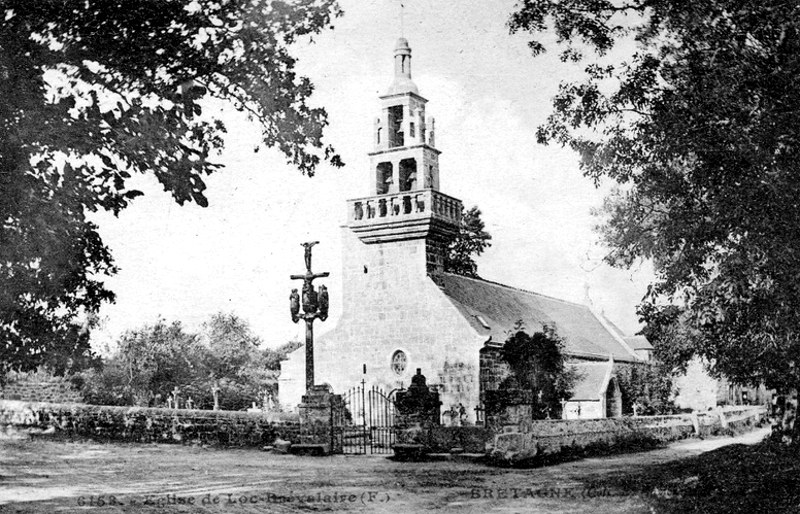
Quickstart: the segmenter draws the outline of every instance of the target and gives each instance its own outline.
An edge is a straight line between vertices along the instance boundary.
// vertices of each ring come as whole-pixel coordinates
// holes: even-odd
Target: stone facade
[[[685,373],[676,377],[673,383],[675,397],[674,402],[680,408],[688,408],[699,411],[704,411],[719,405],[765,405],[770,403],[772,395],[763,385],[759,387],[751,387],[734,384],[724,378],[716,379],[709,374],[706,363],[698,358],[694,358],[688,364]]]
[[[479,374],[480,388],[482,395],[482,400],[485,400],[485,391],[497,391],[500,386],[512,373],[511,369],[507,362],[502,358],[500,345],[486,345],[480,351],[480,370]]]
[[[377,386],[387,391],[409,386],[417,367],[429,380],[429,385],[437,386],[444,411],[460,403],[472,410],[479,404],[478,372],[480,365],[479,352],[486,340],[473,330],[427,274],[426,243],[423,239],[387,243],[365,244],[346,227],[344,231],[343,298],[343,314],[336,327],[315,341],[315,371],[318,383],[329,383],[335,392],[341,393],[365,379],[368,387]],[[281,404],[296,405],[303,393],[304,354],[302,348],[290,354],[288,360],[282,363],[280,387]],[[400,351],[406,357],[404,370],[392,366],[395,353]],[[475,411],[470,411],[467,418],[474,420]]]

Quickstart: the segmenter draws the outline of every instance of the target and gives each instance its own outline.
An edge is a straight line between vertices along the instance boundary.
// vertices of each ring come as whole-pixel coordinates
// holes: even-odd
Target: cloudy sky
[[[347,165],[341,169],[323,167],[312,179],[299,174],[274,150],[254,152],[261,132],[236,113],[218,108],[229,129],[226,150],[220,158],[226,169],[207,179],[210,207],[177,206],[153,179],[141,178],[139,186],[147,193],[116,218],[107,214],[97,218],[103,236],[113,252],[121,272],[107,283],[117,294],[117,302],[102,309],[103,327],[94,337],[99,346],[123,332],[162,317],[195,328],[216,311],[234,312],[249,321],[255,332],[271,347],[302,335],[302,328],[288,320],[288,294],[293,285],[287,276],[304,271],[301,241],[320,240],[314,251],[314,271],[331,271],[332,317],[316,330],[331,329],[338,315],[341,264],[340,233],[345,217],[345,199],[366,195],[370,178],[367,153],[371,148],[372,119],[378,114],[378,98],[392,82],[394,44],[402,31],[412,47],[412,74],[421,94],[429,100],[427,114],[436,118],[442,191],[481,208],[494,245],[479,259],[479,272],[483,278],[582,303],[587,285],[595,306],[630,334],[639,329],[634,309],[644,292],[648,270],[613,270],[600,261],[606,250],[597,245],[590,210],[600,205],[609,185],[597,188],[578,171],[578,157],[569,150],[535,144],[535,128],[545,120],[560,80],[579,77],[579,68],[559,62],[554,52],[532,59],[523,35],[510,36],[505,24],[515,2],[508,0],[443,2],[439,0],[406,0],[401,28],[399,0],[341,0],[345,15],[336,21],[335,29],[297,47],[301,71],[316,84],[315,102],[327,108],[331,121],[326,140],[338,149]]]

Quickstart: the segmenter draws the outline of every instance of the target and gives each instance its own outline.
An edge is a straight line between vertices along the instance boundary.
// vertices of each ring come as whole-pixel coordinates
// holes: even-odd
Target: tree
[[[252,355],[261,343],[261,339],[252,333],[248,323],[234,314],[221,312],[212,316],[210,320],[203,325],[201,340],[209,351],[205,365],[206,369],[215,379],[237,375],[242,368],[252,359]]]
[[[501,352],[504,361],[508,363],[512,373],[500,386],[501,390],[511,391],[517,389],[530,392],[533,400],[532,410],[534,419],[543,419],[547,417],[557,417],[561,410],[561,401],[571,397],[573,387],[579,377],[574,367],[567,365],[563,353],[563,341],[553,333],[536,332],[531,336],[521,329],[508,336]]]
[[[156,323],[125,332],[119,340],[117,351],[105,364],[103,372],[89,378],[88,382],[89,400],[103,403],[145,406],[156,406],[163,405],[176,387],[180,390],[193,381],[200,363],[198,351],[198,340],[196,335],[186,332],[180,322],[167,323],[160,318]],[[106,390],[100,390],[99,385],[103,386]]]
[[[660,359],[682,366],[693,354],[712,362],[712,371],[740,383],[763,384],[782,391],[796,390],[800,382],[800,247],[800,177],[800,126],[796,121],[800,103],[800,37],[800,5],[776,0],[710,0],[699,2],[632,0],[620,2],[577,0],[566,2],[525,0],[511,18],[511,31],[541,32],[552,27],[563,50],[562,59],[581,60],[580,48],[593,48],[598,55],[586,66],[586,81],[563,85],[554,101],[554,112],[538,132],[539,141],[565,144],[581,153],[583,173],[596,180],[607,176],[619,182],[621,188],[605,202],[601,232],[611,251],[608,262],[627,267],[640,258],[652,260],[657,275],[639,308]],[[632,37],[639,47],[629,61],[618,65],[603,64],[600,58],[618,42]],[[535,40],[530,46],[536,54],[545,48]]]
[[[280,345],[277,349],[265,348],[257,353],[254,358],[243,370],[243,374],[251,384],[255,384],[263,407],[268,409],[271,400],[273,408],[277,407],[278,389],[278,381],[281,371],[281,362],[287,359],[289,353],[303,345],[298,341],[291,341]]]
[[[195,383],[200,383],[200,391],[195,392],[198,407],[211,406],[228,410],[238,410],[249,407],[252,402],[258,400],[264,387],[261,381],[266,379],[267,368],[263,365],[262,352],[258,349],[262,339],[252,333],[248,323],[234,314],[220,313],[214,315],[203,326],[201,338],[203,346],[202,369]]]
[[[484,230],[485,226],[481,218],[481,211],[476,205],[462,214],[459,231],[456,237],[450,242],[444,263],[445,272],[471,277],[478,278],[477,267],[474,257],[481,255],[486,248],[491,246],[491,235]]]
[[[191,399],[195,408],[206,409],[240,410],[276,397],[280,363],[288,354],[299,346],[298,342],[286,343],[275,349],[260,348],[261,339],[252,332],[248,323],[233,313],[217,313],[203,324],[199,333],[187,332],[180,322],[167,323],[160,318],[156,323],[126,332],[120,339],[114,352],[95,369],[86,370],[75,376],[87,402],[96,404],[164,406],[177,387],[181,408],[185,408],[187,400]]]
[[[622,399],[622,414],[627,415],[636,413],[640,415],[664,415],[677,413],[677,409],[673,401],[673,366],[656,361],[645,364],[639,364],[619,369],[616,374],[620,387]],[[634,412],[634,404],[639,405]]]
[[[171,2],[91,0],[21,2],[8,0],[0,9],[0,268],[0,371],[32,369],[58,355],[56,371],[75,366],[88,356],[88,322],[103,302],[113,301],[113,293],[106,288],[102,280],[116,271],[112,257],[87,214],[101,209],[117,214],[141,193],[128,185],[132,174],[153,174],[179,205],[190,201],[206,207],[204,177],[222,167],[213,160],[223,146],[224,123],[202,109],[210,99],[221,99],[261,124],[264,146],[278,148],[301,172],[311,175],[324,159],[339,167],[341,159],[321,140],[327,112],[306,104],[314,88],[307,78],[296,75],[290,44],[326,29],[340,12],[335,0],[187,0]]]

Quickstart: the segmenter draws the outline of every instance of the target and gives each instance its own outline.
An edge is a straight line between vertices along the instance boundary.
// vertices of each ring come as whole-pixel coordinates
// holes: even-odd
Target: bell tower
[[[394,79],[387,92],[379,97],[381,104],[380,115],[374,120],[373,135],[373,150],[370,154],[369,189],[371,196],[348,201],[348,227],[366,244],[386,243],[396,241],[425,240],[427,268],[428,272],[442,271],[443,266],[444,248],[449,240],[459,229],[462,207],[461,202],[440,192],[438,156],[441,152],[435,148],[435,125],[433,119],[426,117],[426,99],[421,96],[411,77],[411,49],[406,39],[399,38],[394,51]]]
[[[399,38],[394,52],[395,68],[394,80],[385,95],[381,96],[381,114],[374,121],[374,150],[369,154],[372,169],[374,173],[374,194],[394,193],[418,189],[439,189],[438,151],[435,147],[434,119],[426,118],[425,107],[428,101],[419,94],[418,89],[411,78],[411,50],[406,39]]]

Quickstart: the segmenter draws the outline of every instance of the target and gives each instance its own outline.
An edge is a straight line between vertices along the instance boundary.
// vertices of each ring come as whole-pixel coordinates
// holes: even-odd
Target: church
[[[567,360],[578,368],[581,377],[572,398],[565,400],[564,417],[596,418],[621,415],[620,393],[614,370],[646,361],[650,345],[626,337],[611,323],[589,306],[565,301],[497,283],[446,273],[443,268],[447,242],[459,229],[463,203],[441,191],[434,120],[426,115],[426,101],[411,78],[411,50],[406,39],[400,38],[394,52],[394,80],[386,93],[380,97],[381,110],[373,125],[373,148],[369,155],[370,196],[347,200],[347,220],[343,229],[343,314],[334,328],[314,341],[316,383],[330,385],[337,394],[365,381],[367,386],[378,386],[388,392],[408,387],[418,368],[438,390],[443,411],[463,405],[468,423],[480,418],[483,393],[498,386],[502,374],[496,373],[499,351],[511,330],[521,321],[528,332],[551,331],[563,338]],[[279,402],[287,409],[299,404],[304,391],[305,352],[301,346],[283,362],[279,385]]]

